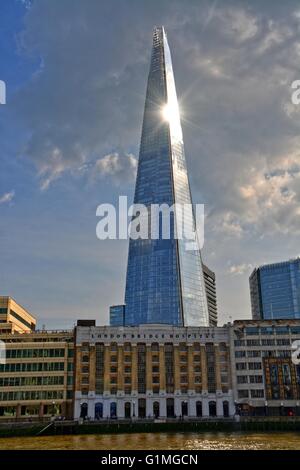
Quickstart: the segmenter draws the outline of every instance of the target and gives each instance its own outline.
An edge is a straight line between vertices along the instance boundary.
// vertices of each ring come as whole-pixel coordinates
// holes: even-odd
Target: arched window
[[[160,413],[160,406],[159,401],[158,403],[157,401],[153,403],[153,414],[156,420],[159,417]]]
[[[197,417],[202,417],[202,403],[201,401],[197,401],[196,404],[196,413]]]
[[[174,399],[172,398],[168,398],[167,401],[167,417],[169,418],[173,418],[175,414],[174,413]]]
[[[214,401],[210,401],[209,404],[209,416],[215,417],[217,413],[216,412],[216,402]]]
[[[146,416],[146,400],[142,398],[138,400],[138,417],[143,418],[147,417]]]
[[[131,404],[130,402],[126,402],[124,408],[124,412],[125,418],[130,418],[131,416]]]
[[[113,401],[110,405],[110,418],[115,419],[113,418],[117,418],[117,404],[114,402]]]
[[[225,417],[229,417],[229,405],[228,401],[224,401],[223,404],[223,416]]]
[[[102,418],[103,418],[103,403],[99,402],[95,404],[95,419],[98,420]]]
[[[181,413],[183,417],[186,416],[188,416],[188,403],[187,401],[183,401],[181,404]]]
[[[82,403],[80,406],[80,418],[86,419],[85,418],[87,417],[88,411],[88,404],[86,403]]]

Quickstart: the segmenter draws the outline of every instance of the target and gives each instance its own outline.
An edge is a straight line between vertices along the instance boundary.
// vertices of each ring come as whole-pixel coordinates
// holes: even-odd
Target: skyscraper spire
[[[160,235],[158,239],[130,239],[127,272],[125,300],[126,305],[125,316],[125,325],[133,325],[147,323],[164,323],[187,326],[208,326],[209,320],[200,249],[190,251],[186,249],[185,241],[178,239],[173,235],[169,239],[165,239]],[[153,34],[153,43],[144,114],[137,176],[134,200],[134,204],[143,204],[148,207],[153,204],[166,204],[170,207],[174,204],[191,204],[191,197],[185,158],[179,110],[170,52],[164,27],[155,27]],[[171,218],[171,227],[176,232],[177,217],[175,212]],[[191,212],[190,225],[195,226],[193,214]]]

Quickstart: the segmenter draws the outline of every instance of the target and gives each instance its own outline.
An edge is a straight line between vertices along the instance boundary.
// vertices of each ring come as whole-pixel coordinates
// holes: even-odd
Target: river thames
[[[148,433],[93,435],[76,435],[4,438],[0,438],[0,450],[112,450],[228,450],[300,450],[300,433],[283,433],[279,432],[277,433]]]

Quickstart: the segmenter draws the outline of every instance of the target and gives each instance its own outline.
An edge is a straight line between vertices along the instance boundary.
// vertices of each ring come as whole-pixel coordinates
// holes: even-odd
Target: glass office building
[[[250,284],[250,288],[252,315],[254,319],[300,319],[300,258],[291,260],[262,266],[254,270],[249,279]]]
[[[109,315],[109,322],[110,326],[124,326],[125,320],[125,305],[113,305],[115,306],[110,306]]]
[[[125,325],[134,325],[150,323],[163,323],[188,326],[208,326],[209,320],[200,249],[189,250],[184,239],[179,240],[174,235],[178,227],[178,214],[175,210],[170,217],[171,236],[165,240],[160,229],[158,239],[130,239],[129,248],[125,298]],[[152,204],[167,204],[170,208],[174,203],[191,204],[191,198],[177,98],[170,52],[164,27],[157,27],[153,34],[153,44],[144,113],[134,204],[144,204],[149,210]],[[194,215],[191,210],[189,222],[191,227],[195,227]]]

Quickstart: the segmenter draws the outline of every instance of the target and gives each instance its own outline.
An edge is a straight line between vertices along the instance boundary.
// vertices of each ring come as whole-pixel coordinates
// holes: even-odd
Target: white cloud
[[[244,263],[244,264],[235,265],[231,265],[228,270],[228,273],[234,275],[240,275],[244,274],[254,268],[251,266],[253,265]]]
[[[215,230],[216,231],[230,237],[240,238],[241,237],[243,233],[243,229],[236,215],[229,211],[228,211],[221,215],[218,225],[216,225]]]
[[[4,194],[0,197],[0,204],[3,204],[11,202],[15,195],[15,192],[13,191],[9,191],[11,192],[8,192]]]
[[[104,178],[108,176],[112,177],[113,180],[119,184],[126,182],[134,182],[137,166],[137,161],[133,154],[127,154],[121,155],[116,152],[115,153],[107,154],[102,158],[97,160],[94,166],[93,175],[95,178],[100,177]]]

